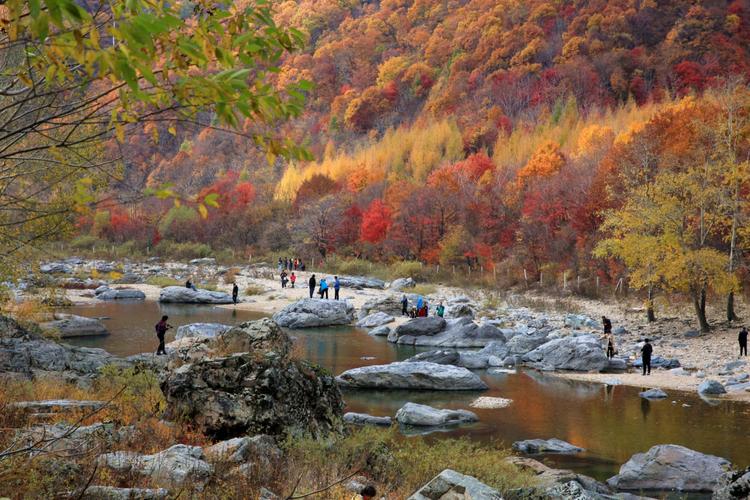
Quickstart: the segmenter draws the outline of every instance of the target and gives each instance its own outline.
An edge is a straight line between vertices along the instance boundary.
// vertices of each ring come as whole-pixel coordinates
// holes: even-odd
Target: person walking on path
[[[339,279],[336,275],[334,278],[334,299],[339,301],[339,297],[340,283]]]
[[[612,333],[612,326],[611,322],[606,316],[602,316],[602,321],[605,335],[608,335]]]
[[[442,302],[440,302],[436,309],[436,312],[437,316],[442,317],[444,316],[445,308]]]
[[[328,299],[328,285],[326,279],[327,278],[321,278],[319,286],[319,294],[321,299],[326,298],[324,299]]]
[[[402,308],[402,316],[408,316],[408,300],[405,294],[403,295],[402,296],[401,302]]]
[[[165,335],[168,329],[173,327],[167,323],[168,316],[164,315],[161,319],[155,326],[155,328],[159,342],[158,349],[157,347],[156,355],[166,355],[165,344]]]
[[[281,283],[282,288],[286,288],[287,279],[287,275],[286,270],[282,270],[281,275],[280,273]]]
[[[641,348],[642,358],[642,375],[650,375],[651,369],[651,357],[653,350],[653,348],[648,338],[646,338],[643,347]]]
[[[233,282],[232,295],[233,303],[236,305],[238,302],[238,297],[239,289],[236,283],[237,282]]]
[[[290,277],[291,288],[295,288],[296,278],[296,276],[294,271],[292,271]]]
[[[747,350],[748,332],[747,328],[743,326],[743,327],[739,333],[738,338],[739,343],[740,347],[740,358],[743,354],[747,357]]]
[[[316,286],[316,281],[315,274],[312,274],[309,280],[309,298],[313,298],[313,296]]]

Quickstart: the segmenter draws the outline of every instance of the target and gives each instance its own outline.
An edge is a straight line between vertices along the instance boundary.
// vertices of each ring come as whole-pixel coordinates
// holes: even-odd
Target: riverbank
[[[562,316],[569,313],[583,314],[597,321],[604,314],[613,321],[617,354],[634,362],[639,356],[643,338],[650,338],[654,347],[654,355],[678,360],[682,370],[672,371],[656,368],[646,378],[636,371],[616,374],[564,372],[555,372],[560,377],[599,383],[612,382],[635,387],[694,392],[704,379],[714,379],[723,383],[748,371],[747,363],[732,363],[738,360],[736,335],[740,325],[728,325],[719,321],[721,311],[708,309],[715,329],[707,334],[701,334],[693,328],[691,312],[687,305],[671,304],[662,308],[662,315],[653,323],[646,323],[644,311],[631,301],[607,301],[588,299],[571,295],[562,297],[541,294],[531,291],[498,293],[485,290],[471,290],[437,285],[431,286],[427,298],[433,308],[439,301],[468,295],[478,306],[477,318],[502,319],[504,311],[521,307],[543,312],[558,319],[557,327],[562,328]],[[231,285],[224,282],[235,280],[240,289],[240,304],[221,305],[217,307],[271,314],[296,301],[309,296],[307,281],[314,272],[317,278],[326,277],[331,281],[333,277],[318,271],[299,272],[296,286],[282,289],[273,269],[253,267],[241,268],[227,279],[213,266],[189,268],[181,264],[168,263],[163,265],[164,272],[179,280],[195,272],[199,287],[202,280],[211,281],[217,290],[231,293]],[[347,300],[358,310],[366,301],[381,299],[401,291],[373,288],[353,289],[344,287],[341,291],[341,300]],[[148,300],[158,300],[161,286],[140,283],[112,286],[141,290]],[[98,303],[91,290],[67,290],[67,297],[75,304]],[[736,389],[719,398],[750,402],[750,392]],[[738,297],[737,310],[739,315],[747,317],[750,312],[742,299]],[[407,320],[403,317],[397,317],[393,327]],[[596,331],[595,327],[584,327],[583,331]],[[253,295],[246,295],[245,290],[251,290]]]

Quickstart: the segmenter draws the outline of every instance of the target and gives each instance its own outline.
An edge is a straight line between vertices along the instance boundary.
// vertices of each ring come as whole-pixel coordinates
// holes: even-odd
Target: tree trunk
[[[739,319],[735,313],[734,306],[734,292],[730,291],[727,297],[727,307],[726,311],[727,315],[727,319],[729,322],[738,320]]]
[[[704,286],[699,290],[694,290],[692,294],[695,310],[699,320],[700,328],[702,332],[708,332],[710,329],[706,316],[706,290]]]
[[[653,304],[653,286],[649,286],[648,292],[647,309],[647,321],[650,323],[655,322],[656,319]]]

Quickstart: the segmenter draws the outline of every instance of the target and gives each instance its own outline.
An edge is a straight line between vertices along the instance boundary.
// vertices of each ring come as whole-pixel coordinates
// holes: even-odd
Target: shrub
[[[393,278],[405,278],[410,277],[417,281],[425,279],[424,269],[421,263],[416,261],[401,261],[395,263],[390,266],[389,271]]]
[[[251,296],[254,295],[260,295],[264,293],[265,292],[265,288],[259,285],[251,284],[246,287],[244,291],[245,295]]]
[[[211,247],[202,243],[180,243],[169,240],[162,240],[155,248],[156,254],[162,257],[179,260],[187,260],[197,258],[208,257],[213,253]]]
[[[146,279],[145,283],[153,286],[157,286],[163,288],[170,286],[179,286],[183,284],[183,283],[173,278],[165,276],[151,276]]]
[[[414,288],[404,290],[410,293],[412,293],[425,296],[430,295],[436,292],[437,288],[436,286],[429,284],[417,284]]]
[[[73,239],[69,242],[69,246],[74,249],[85,250],[90,250],[94,249],[97,245],[101,245],[106,244],[99,239],[94,236],[90,235],[83,235]]]

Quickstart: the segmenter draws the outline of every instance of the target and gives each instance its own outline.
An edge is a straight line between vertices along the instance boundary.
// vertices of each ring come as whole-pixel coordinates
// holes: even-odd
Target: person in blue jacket
[[[325,298],[328,299],[328,285],[326,279],[327,278],[321,278],[319,286],[319,294],[321,299]]]
[[[334,296],[335,300],[339,300],[339,297],[340,283],[339,279],[336,275],[334,278]]]

